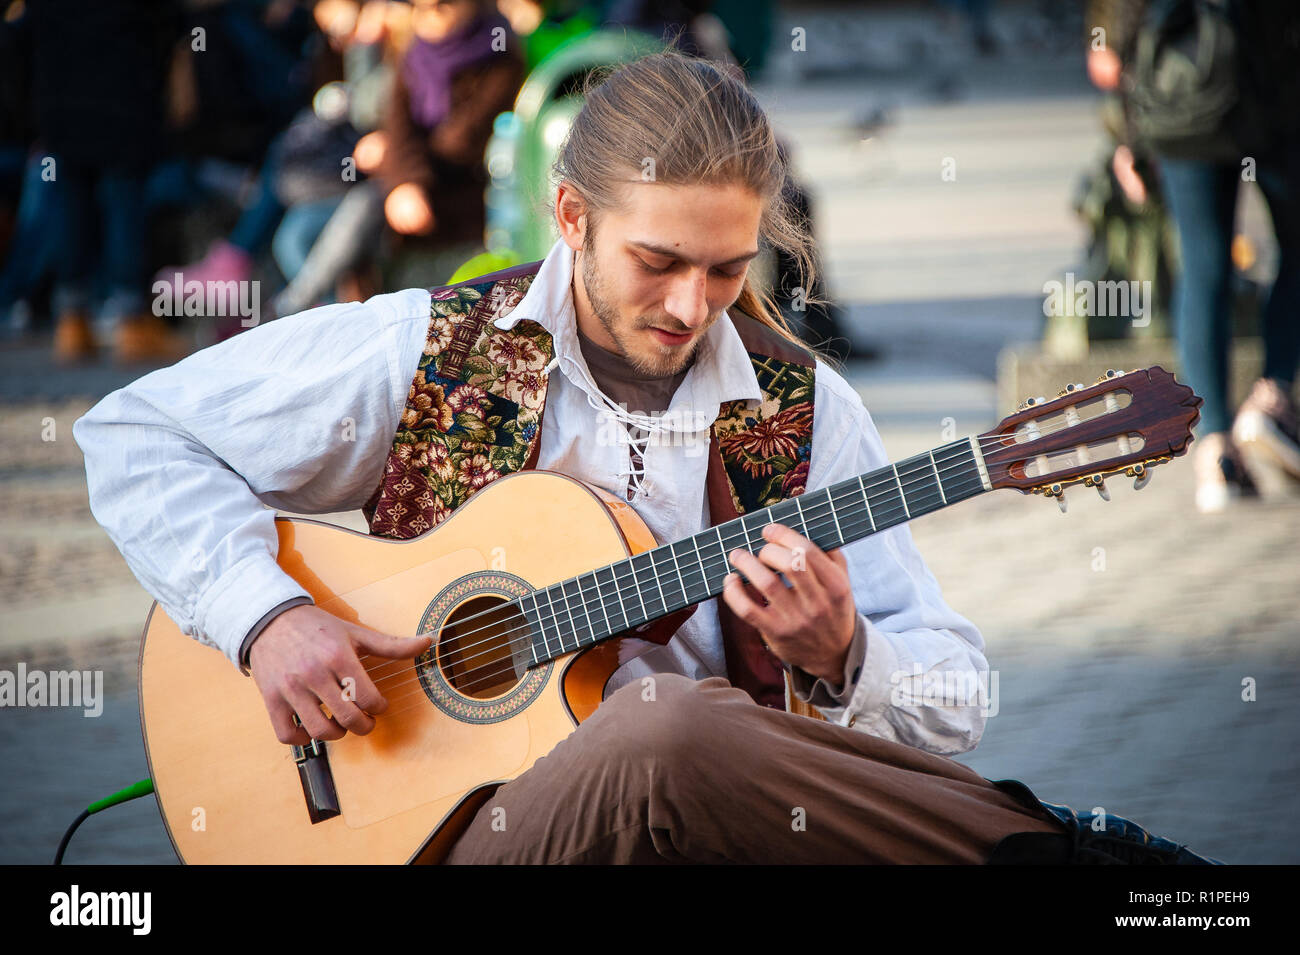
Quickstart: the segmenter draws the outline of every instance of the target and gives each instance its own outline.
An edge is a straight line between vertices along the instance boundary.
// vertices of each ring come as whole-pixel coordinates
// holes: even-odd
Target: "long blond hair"
[[[647,180],[644,171],[652,169],[653,181],[675,185],[742,184],[765,202],[759,234],[772,248],[786,252],[795,260],[804,301],[809,303],[816,269],[811,236],[787,197],[787,160],[764,111],[744,83],[717,65],[670,49],[587,75],[584,91],[585,101],[552,168],[555,183],[568,182],[595,212],[618,206],[620,184]],[[760,288],[750,272],[734,305],[797,347],[810,348],[789,326],[769,289]]]

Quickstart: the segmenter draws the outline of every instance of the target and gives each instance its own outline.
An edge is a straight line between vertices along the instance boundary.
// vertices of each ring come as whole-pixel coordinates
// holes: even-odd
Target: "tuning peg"
[[[1101,498],[1106,501],[1110,501],[1110,496],[1108,490],[1105,485],[1103,475],[1099,473],[1090,476],[1084,480],[1085,486],[1091,486],[1096,488]]]
[[[1035,406],[1045,403],[1047,399],[1043,396],[1039,396],[1037,397],[1029,397],[1018,407],[1017,411],[1023,411]]]
[[[1097,383],[1103,382],[1109,379],[1120,377],[1128,373],[1121,370],[1107,369],[1106,372],[1097,379]]]
[[[1071,383],[1073,384],[1068,384],[1058,393],[1057,397],[1061,397],[1084,389],[1083,383]]]
[[[1064,487],[1059,483],[1055,483],[1050,486],[1046,492],[1047,495],[1055,498],[1062,514],[1067,512],[1067,503],[1064,494]]]
[[[1127,473],[1136,478],[1133,486],[1135,490],[1140,490],[1146,486],[1150,481],[1152,471],[1142,463],[1138,463],[1127,469]]]

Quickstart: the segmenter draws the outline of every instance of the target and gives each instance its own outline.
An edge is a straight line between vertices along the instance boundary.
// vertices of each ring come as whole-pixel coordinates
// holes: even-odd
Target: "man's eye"
[[[645,271],[656,274],[661,274],[667,272],[672,266],[656,267],[638,257],[637,260],[641,268]]]
[[[738,278],[744,274],[746,266],[739,267],[741,268],[725,269],[714,269],[715,274],[725,278],[732,279]]]

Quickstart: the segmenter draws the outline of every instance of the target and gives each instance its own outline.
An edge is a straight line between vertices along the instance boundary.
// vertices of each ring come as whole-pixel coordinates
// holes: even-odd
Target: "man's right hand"
[[[378,632],[343,620],[312,605],[300,605],[277,615],[254,641],[249,654],[250,668],[261,692],[278,739],[284,744],[307,745],[311,739],[336,740],[351,731],[365,736],[374,726],[374,716],[383,713],[389,705],[357,656],[358,647],[373,657],[389,659],[412,659],[430,648],[430,636],[398,637]],[[321,703],[328,707],[331,717],[322,712]],[[296,714],[302,726],[296,725],[292,717]]]

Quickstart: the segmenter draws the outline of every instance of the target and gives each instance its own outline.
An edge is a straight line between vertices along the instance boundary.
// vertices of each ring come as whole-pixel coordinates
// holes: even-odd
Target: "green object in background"
[[[452,285],[518,265],[523,263],[518,255],[508,249],[500,252],[485,252],[473,257],[460,266],[447,281],[446,285]]]
[[[552,54],[556,49],[573,39],[586,35],[596,30],[599,24],[599,17],[591,11],[582,10],[562,20],[545,19],[534,31],[523,38],[524,53],[526,67],[530,71]]]
[[[575,37],[559,45],[528,75],[515,102],[514,111],[498,115],[485,156],[490,179],[486,197],[487,211],[486,247],[490,253],[514,255],[520,263],[544,258],[555,240],[551,212],[548,206],[550,169],[582,103],[579,91],[584,77],[593,69],[620,64],[662,49],[662,44],[647,35],[619,30],[601,30]]]

